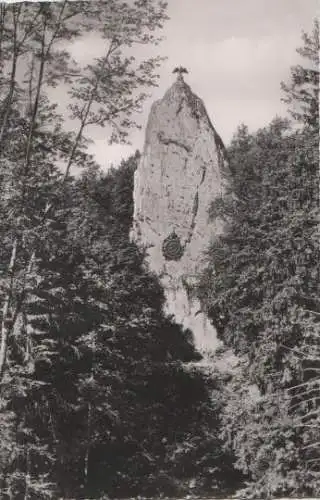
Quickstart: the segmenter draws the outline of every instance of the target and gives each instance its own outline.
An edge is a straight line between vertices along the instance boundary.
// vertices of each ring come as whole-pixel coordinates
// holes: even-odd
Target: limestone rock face
[[[141,247],[147,248],[149,268],[158,275],[164,287],[167,301],[167,312],[174,315],[177,321],[193,331],[196,345],[202,351],[215,349],[217,343],[215,331],[201,311],[199,301],[194,297],[193,289],[204,266],[204,254],[212,239],[216,238],[223,230],[222,220],[209,220],[208,211],[212,201],[223,195],[228,183],[228,167],[225,157],[223,144],[211,123],[202,100],[197,97],[180,77],[165,94],[162,100],[155,102],[151,109],[147,126],[144,150],[135,176],[134,191],[134,220],[131,237]]]

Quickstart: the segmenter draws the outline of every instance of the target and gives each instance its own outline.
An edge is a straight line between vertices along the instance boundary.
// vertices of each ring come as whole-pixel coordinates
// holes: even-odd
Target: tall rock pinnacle
[[[177,68],[178,79],[169,89],[161,100],[154,103],[151,109],[147,125],[144,150],[135,176],[134,191],[134,219],[131,237],[141,247],[147,248],[147,259],[150,269],[158,274],[165,291],[167,312],[174,315],[177,322],[193,331],[196,346],[202,351],[215,349],[217,343],[215,331],[201,310],[199,302],[192,292],[204,265],[204,254],[212,239],[216,238],[223,230],[222,221],[209,219],[208,212],[211,202],[223,195],[228,183],[228,167],[225,159],[223,143],[211,123],[202,100],[193,93],[182,77],[182,72],[188,72],[183,68]]]

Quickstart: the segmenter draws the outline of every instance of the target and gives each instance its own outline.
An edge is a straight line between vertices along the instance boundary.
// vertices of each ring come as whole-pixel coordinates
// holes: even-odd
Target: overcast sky
[[[170,20],[165,25],[164,33],[165,39],[154,52],[169,57],[160,70],[159,88],[154,89],[152,97],[146,103],[141,117],[142,131],[132,134],[133,147],[116,146],[108,147],[105,129],[92,130],[92,137],[95,142],[91,149],[103,168],[108,168],[111,162],[115,164],[135,150],[143,147],[144,131],[151,103],[161,97],[174,80],[172,69],[177,65],[186,66],[189,71],[186,80],[197,95],[203,99],[214,126],[227,145],[238,125],[243,122],[253,131],[269,122],[276,115],[285,115],[286,106],[281,103],[280,81],[289,79],[291,65],[295,64],[299,58],[295,49],[301,45],[301,30],[311,31],[313,19],[317,16],[318,0],[168,0]],[[74,45],[73,52],[77,59],[85,63],[97,55],[98,40],[93,33]]]
[[[277,114],[284,114],[286,107],[281,102],[280,82],[289,78],[291,65],[295,64],[297,60],[296,48],[301,45],[301,30],[311,31],[313,18],[317,16],[318,0],[169,0],[169,19],[164,30],[165,40],[160,47],[161,53],[168,57],[161,70],[159,88],[154,90],[152,98],[146,104],[141,123],[145,126],[151,102],[162,96],[173,81],[172,69],[179,64],[188,67],[189,73],[186,79],[193,91],[203,99],[214,126],[227,145],[240,122],[246,123],[252,131],[266,124]],[[119,146],[108,148],[103,130],[96,134],[96,142],[93,149],[101,166],[107,166],[110,161],[116,162],[133,150],[143,147],[144,131],[133,136],[133,148],[126,148]]]

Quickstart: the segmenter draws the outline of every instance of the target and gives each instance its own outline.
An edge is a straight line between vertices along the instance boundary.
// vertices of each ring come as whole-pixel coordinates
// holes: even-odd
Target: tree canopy
[[[319,252],[319,155],[317,122],[318,96],[314,86],[308,91],[311,76],[314,85],[319,71],[308,69],[318,53],[317,22],[312,36],[304,35],[304,46],[299,52],[307,58],[306,66],[292,68],[292,82],[283,87],[290,104],[303,110],[293,116],[301,122],[301,129],[293,130],[287,120],[277,118],[268,126],[251,135],[245,126],[240,126],[228,150],[233,179],[232,191],[221,201],[212,206],[211,217],[223,216],[229,230],[208,250],[208,265],[199,291],[203,304],[217,329],[220,339],[237,354],[239,361],[238,370],[227,388],[223,435],[227,448],[235,451],[237,458],[236,466],[250,478],[247,488],[240,494],[249,498],[300,495],[318,496],[320,491],[319,422],[319,278],[318,274]]]

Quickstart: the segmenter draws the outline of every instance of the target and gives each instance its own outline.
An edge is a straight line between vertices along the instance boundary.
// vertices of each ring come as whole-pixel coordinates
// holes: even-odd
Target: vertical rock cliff
[[[151,109],[147,126],[144,150],[135,176],[134,195],[134,220],[131,237],[139,246],[147,249],[147,259],[150,269],[158,274],[165,291],[167,313],[174,315],[177,322],[192,330],[197,348],[203,352],[214,350],[217,344],[216,332],[200,309],[200,304],[195,295],[194,289],[204,264],[204,254],[212,239],[216,238],[223,230],[222,220],[209,220],[208,211],[212,201],[222,196],[227,188],[229,173],[222,142],[211,123],[202,100],[195,95],[179,74],[178,79],[166,93],[162,100],[155,102]]]

